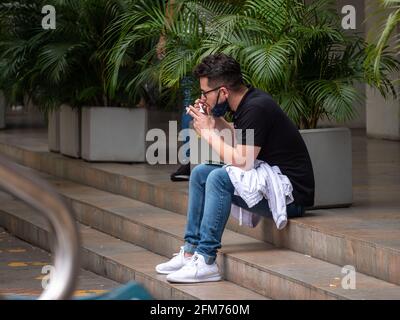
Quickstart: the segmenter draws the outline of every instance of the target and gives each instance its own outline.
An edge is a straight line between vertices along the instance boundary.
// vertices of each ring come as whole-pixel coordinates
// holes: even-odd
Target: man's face
[[[202,102],[212,110],[217,103],[221,103],[226,101],[228,97],[228,91],[225,86],[222,86],[210,87],[208,82],[208,78],[204,77],[203,76],[200,80],[201,97],[200,98]]]

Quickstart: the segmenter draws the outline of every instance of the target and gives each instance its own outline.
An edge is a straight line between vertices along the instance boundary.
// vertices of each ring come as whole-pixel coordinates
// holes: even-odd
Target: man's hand
[[[203,110],[203,113],[207,115],[211,115],[211,110],[210,106],[206,103],[206,101],[202,99],[196,99],[194,104],[193,107],[198,110]]]
[[[215,128],[215,121],[213,117],[203,113],[201,113],[199,107],[197,108],[193,106],[189,106],[188,108],[188,112],[193,118],[193,126],[196,132],[200,135],[204,137],[208,137],[209,132],[214,130]]]

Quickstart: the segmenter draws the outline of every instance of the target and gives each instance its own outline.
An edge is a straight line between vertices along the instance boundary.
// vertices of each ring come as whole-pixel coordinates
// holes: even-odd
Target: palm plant
[[[37,35],[41,32],[40,25],[40,17],[41,8],[40,1],[27,1],[12,2],[2,0],[0,3],[0,90],[4,91],[6,98],[10,104],[23,103],[24,97],[32,95],[31,77],[33,73],[32,67],[35,63],[38,51],[42,43],[37,39]]]
[[[134,2],[122,17],[110,28],[109,33],[111,37],[120,36],[108,57],[108,80],[110,94],[121,87],[125,87],[131,95],[139,96],[144,94],[144,88],[150,85],[157,88],[161,94],[162,103],[176,104],[176,96],[179,92],[182,79],[191,74],[192,70],[199,60],[201,56],[204,41],[208,36],[208,26],[211,20],[221,14],[235,13],[239,8],[236,3],[241,1],[213,1],[209,0],[197,1],[190,1],[176,0],[167,6],[164,0],[157,0],[151,1],[139,0]],[[132,72],[125,77],[121,79],[121,68],[128,66]],[[160,36],[164,39],[163,47],[164,57],[160,60]],[[192,90],[195,95],[197,90]]]
[[[341,27],[334,1],[328,0],[316,0],[309,4],[302,0],[246,0],[237,2],[204,0],[177,1],[172,19],[166,20],[164,1],[147,2],[138,0],[116,25],[117,30],[122,30],[119,40],[111,52],[109,63],[109,81],[111,89],[117,88],[120,67],[129,61],[129,50],[141,42],[146,52],[132,64],[139,67],[138,72],[128,80],[127,87],[131,92],[137,92],[147,83],[157,83],[158,87],[178,89],[180,80],[206,55],[217,52],[224,52],[233,56],[241,63],[246,82],[269,92],[277,101],[299,128],[315,128],[320,118],[325,116],[340,122],[348,120],[355,116],[354,102],[362,98],[355,87],[355,83],[364,82],[379,88],[382,94],[395,93],[394,88],[387,76],[399,67],[397,61],[389,55],[379,62],[379,83],[378,78],[367,61],[367,56],[372,47],[359,36],[347,36]],[[166,36],[165,57],[161,60],[157,60],[157,43],[161,33]]]
[[[248,82],[269,92],[273,95],[292,120],[301,128],[315,128],[320,118],[324,116],[342,122],[352,118],[355,114],[353,103],[362,97],[354,86],[356,82],[365,82],[380,89],[383,94],[394,93],[394,88],[388,77],[389,73],[399,67],[395,58],[388,56],[379,63],[379,72],[382,83],[378,85],[377,77],[373,74],[371,66],[365,63],[371,46],[358,36],[347,36],[340,25],[340,19],[335,9],[335,2],[328,0],[316,0],[309,4],[300,0],[291,1],[283,0],[246,0],[239,14],[219,16],[214,22],[212,36],[206,40],[207,53],[222,51],[235,56],[243,67],[246,78]]]
[[[46,75],[51,82],[61,88],[69,95],[71,104],[75,106],[83,105],[110,106],[127,106],[130,102],[127,96],[120,92],[112,98],[108,95],[106,87],[106,55],[109,49],[106,45],[106,31],[109,25],[123,12],[130,1],[119,1],[97,0],[75,1],[54,0],[49,2],[58,8],[57,28],[46,36],[46,44],[40,51],[37,66],[42,74]]]
[[[376,29],[381,31],[375,48],[370,53],[368,62],[373,63],[373,69],[376,77],[380,80],[380,69],[381,61],[385,59],[390,51],[389,43],[396,31],[400,23],[400,2],[397,0],[380,0],[379,3],[380,7],[372,14],[375,16],[380,16],[385,17],[377,20],[380,25]],[[400,51],[400,42],[398,38],[393,40],[392,49],[398,54]],[[389,11],[388,15],[384,14]]]
[[[4,30],[8,24],[14,27],[7,27],[7,32],[2,33],[0,61],[1,74],[0,79],[0,86],[4,87],[11,92],[29,92],[38,106],[45,110],[63,103],[67,103],[73,106],[89,105],[104,106],[128,106],[132,103],[127,94],[121,91],[116,93],[112,98],[107,94],[106,83],[106,55],[109,49],[105,40],[107,27],[124,11],[130,0],[90,0],[80,1],[68,0],[26,1],[9,3],[2,1],[0,14],[8,20],[2,20],[1,26]],[[41,26],[41,9],[45,4],[54,6],[57,11],[57,26],[55,30],[43,30]]]

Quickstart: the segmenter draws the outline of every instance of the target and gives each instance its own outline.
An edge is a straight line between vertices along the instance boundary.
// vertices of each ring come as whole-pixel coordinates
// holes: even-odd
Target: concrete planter
[[[54,110],[49,112],[48,117],[48,141],[49,151],[55,152],[59,152],[60,150],[60,111],[58,110]]]
[[[148,114],[146,109],[142,108],[129,109],[127,108],[103,107],[84,107],[82,110],[82,158],[88,161],[136,162],[145,162],[146,148],[146,143],[145,139],[148,125]]]
[[[4,95],[2,91],[0,91],[0,129],[4,129],[6,127],[5,120],[6,103]]]
[[[80,152],[80,124],[81,118],[79,109],[74,109],[68,105],[62,105],[60,108],[60,153],[72,157],[79,158],[81,153]]]
[[[351,131],[347,128],[325,128],[321,129],[317,129],[299,130],[306,144],[313,166],[315,182],[315,195],[314,208],[321,208],[351,206],[352,202],[352,158]]]

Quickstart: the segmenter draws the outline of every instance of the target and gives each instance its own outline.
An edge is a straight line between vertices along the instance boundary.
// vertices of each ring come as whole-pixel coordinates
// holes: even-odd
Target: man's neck
[[[243,98],[249,89],[249,88],[243,85],[240,89],[240,90],[233,92],[229,95],[228,102],[231,109],[231,110],[235,112]]]

